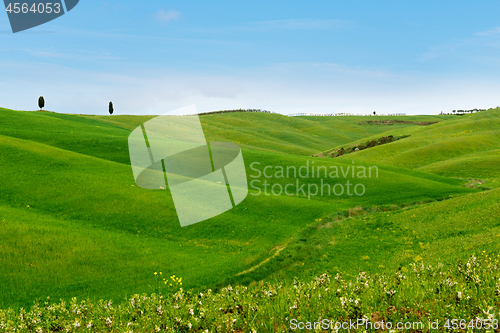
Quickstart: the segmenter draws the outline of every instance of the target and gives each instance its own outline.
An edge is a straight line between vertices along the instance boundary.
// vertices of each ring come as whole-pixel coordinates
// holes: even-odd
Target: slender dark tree
[[[112,115],[114,111],[113,106],[113,104],[110,100],[109,105],[109,111],[110,115]]]
[[[40,109],[43,109],[45,105],[44,97],[42,96],[40,96],[38,100],[38,105]]]
[[[373,111],[373,115],[376,115],[376,113],[377,112]]]

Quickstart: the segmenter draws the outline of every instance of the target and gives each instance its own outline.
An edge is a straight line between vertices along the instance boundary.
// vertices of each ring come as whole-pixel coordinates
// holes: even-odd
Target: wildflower
[[[112,323],[112,320],[108,317],[106,320],[106,325],[109,327],[111,327]]]
[[[386,290],[386,295],[387,293],[388,297],[392,297],[396,294],[396,290]]]
[[[36,329],[36,333],[43,333],[43,331],[41,327],[37,327]]]
[[[453,286],[458,284],[458,283],[453,281],[452,279],[448,277],[447,280],[445,280],[444,284],[448,285],[448,287],[451,287],[449,288],[453,287]]]
[[[161,304],[160,306],[158,306],[156,310],[158,315],[160,316],[164,313],[163,312]]]
[[[160,332],[160,330],[161,330],[159,326],[155,325],[155,330],[156,332]]]
[[[462,299],[462,293],[459,291],[457,294],[457,299],[460,300]]]
[[[189,309],[189,314],[194,315],[194,310],[193,309]]]
[[[92,327],[92,321],[91,321],[86,325],[87,329],[91,329]]]
[[[73,325],[75,328],[75,329],[80,327],[80,322],[77,320],[76,319]]]
[[[189,321],[188,324],[189,329],[193,328],[192,327],[192,325]]]

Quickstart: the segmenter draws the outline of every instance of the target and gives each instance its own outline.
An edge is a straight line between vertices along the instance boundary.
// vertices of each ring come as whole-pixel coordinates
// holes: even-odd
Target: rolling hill
[[[185,288],[217,287],[228,282],[249,283],[263,279],[289,279],[298,274],[309,274],[325,267],[338,267],[353,271],[361,267],[373,271],[405,264],[416,255],[429,256],[447,257],[456,234],[451,232],[442,236],[447,245],[440,250],[439,243],[429,235],[423,243],[427,250],[419,252],[412,246],[409,256],[400,256],[405,247],[399,237],[409,237],[405,228],[415,222],[420,236],[439,225],[444,229],[447,221],[454,221],[457,231],[468,237],[474,225],[467,223],[468,216],[477,216],[497,199],[497,192],[465,187],[469,178],[487,178],[489,185],[497,182],[496,156],[490,153],[499,150],[495,127],[499,111],[495,110],[469,116],[426,116],[402,117],[408,122],[385,125],[366,124],[366,117],[288,117],[274,114],[242,113],[208,115],[200,117],[208,141],[233,141],[242,148],[250,189],[248,197],[234,209],[206,221],[181,228],[168,191],[145,190],[135,186],[128,155],[127,139],[132,129],[152,118],[147,116],[84,116],[42,112],[25,112],[0,109],[0,241],[0,266],[8,268],[0,272],[0,308],[27,306],[35,299],[80,297],[113,299],[119,301],[128,295],[152,290],[153,272],[161,271],[183,277]],[[339,146],[359,142],[391,133],[412,135],[406,139],[339,158],[317,158],[310,155]],[[280,167],[309,171],[307,178],[295,174],[279,175]],[[478,219],[479,230],[496,229],[493,218],[484,220]],[[348,194],[347,182],[357,186],[362,195]],[[380,238],[387,241],[378,252],[370,252],[367,248],[378,246]],[[383,228],[381,237],[374,240],[367,235]],[[282,190],[289,184],[294,189],[289,196]],[[319,193],[324,184],[329,185],[330,193]],[[364,217],[341,219],[337,217],[350,214]],[[344,189],[342,194],[332,192],[335,185]],[[423,127],[418,122],[439,122]],[[360,260],[366,254],[372,261]],[[442,223],[432,222],[440,216]],[[349,249],[357,243],[359,250]]]

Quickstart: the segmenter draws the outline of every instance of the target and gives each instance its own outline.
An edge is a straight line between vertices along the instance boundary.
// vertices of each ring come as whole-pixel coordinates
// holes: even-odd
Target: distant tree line
[[[452,110],[452,115],[462,115],[466,113],[472,113],[476,112],[487,111],[487,109],[480,109],[474,108],[476,109],[464,110]],[[443,111],[439,114],[443,115],[446,114],[446,115],[450,115],[450,113],[444,113]]]
[[[384,136],[378,139],[376,139],[363,143],[345,148],[342,147],[327,154],[331,157],[338,157],[347,154],[366,149],[396,141],[410,136],[408,135],[394,137],[392,134],[388,136]]]
[[[386,119],[384,120],[370,120],[362,122],[358,122],[358,124],[363,125],[367,124],[374,125],[383,125],[404,124],[411,124],[423,126],[427,126],[433,124],[438,123],[437,121],[435,122],[425,122],[419,121],[421,122],[415,121],[407,121],[392,119]]]
[[[196,115],[203,115],[218,114],[227,113],[246,112],[251,112],[270,113],[277,113],[271,111],[259,109],[235,109],[231,110],[226,110],[214,111],[199,113]]]
[[[374,110],[373,113],[366,114],[362,114],[342,113],[327,113],[329,114],[321,113],[300,113],[288,114],[289,117],[302,116],[326,116],[330,117],[335,116],[383,116],[406,116],[406,113],[402,113],[382,114],[377,114]]]

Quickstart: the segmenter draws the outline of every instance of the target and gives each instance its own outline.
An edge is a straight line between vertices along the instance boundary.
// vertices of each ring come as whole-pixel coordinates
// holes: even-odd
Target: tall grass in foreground
[[[217,291],[209,290],[199,293],[182,290],[181,277],[162,278],[162,274],[155,274],[154,294],[135,295],[118,306],[104,300],[96,303],[74,299],[70,302],[55,303],[50,301],[35,304],[29,311],[0,310],[0,330],[7,332],[278,332],[291,331],[300,325],[313,328],[309,331],[336,331],[341,322],[355,322],[361,325],[349,331],[401,331],[396,328],[397,322],[412,323],[413,327],[404,331],[429,331],[429,323],[438,324],[438,331],[497,331],[500,307],[500,255],[490,256],[484,252],[477,257],[473,255],[467,262],[458,261],[454,267],[447,267],[440,264],[436,267],[427,266],[420,262],[412,264],[409,269],[399,269],[391,275],[370,275],[361,271],[357,277],[346,280],[339,271],[334,274],[325,273],[307,282],[296,279],[291,283],[262,283],[256,287],[228,286]],[[421,328],[415,323],[423,323]]]

